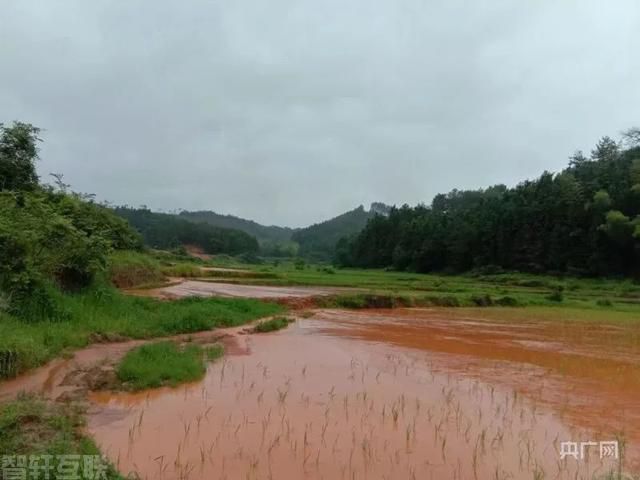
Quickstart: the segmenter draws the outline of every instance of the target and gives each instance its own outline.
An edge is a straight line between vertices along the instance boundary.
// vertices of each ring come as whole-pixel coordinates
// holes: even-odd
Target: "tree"
[[[623,139],[626,144],[630,147],[635,147],[640,146],[640,127],[632,127],[622,133]]]
[[[38,151],[37,144],[40,140],[39,135],[40,129],[28,123],[14,122],[9,128],[0,123],[0,190],[32,190],[38,185],[38,178],[36,172],[35,163],[38,158]]]
[[[578,151],[571,157],[569,167],[557,175],[545,172],[537,179],[525,181],[512,188],[497,186],[482,190],[468,191],[454,190],[446,194],[436,195],[430,206],[392,208],[387,217],[378,216],[370,220],[362,231],[348,242],[339,244],[338,259],[345,259],[347,264],[364,267],[393,267],[400,270],[431,271],[465,271],[473,268],[490,269],[498,268],[537,272],[603,275],[640,274],[640,147],[624,148],[609,137],[603,137],[592,151],[590,159]]]
[[[607,210],[611,207],[612,202],[610,196],[606,190],[599,190],[594,194],[593,201],[594,206],[598,212],[603,212]]]

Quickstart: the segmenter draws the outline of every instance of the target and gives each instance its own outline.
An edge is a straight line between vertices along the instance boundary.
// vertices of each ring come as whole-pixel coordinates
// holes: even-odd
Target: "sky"
[[[94,194],[101,200],[161,210],[210,210],[237,215],[267,224],[303,226],[329,218],[362,204],[378,201],[393,205],[429,203],[436,193],[500,184],[512,185],[545,171],[560,171],[577,148],[588,152],[603,134],[618,138],[620,131],[640,123],[640,3],[636,0],[443,1],[421,0],[228,0],[224,1],[112,0],[0,0],[0,122],[25,121],[43,128],[39,173],[45,182],[50,172],[62,173],[74,190]]]

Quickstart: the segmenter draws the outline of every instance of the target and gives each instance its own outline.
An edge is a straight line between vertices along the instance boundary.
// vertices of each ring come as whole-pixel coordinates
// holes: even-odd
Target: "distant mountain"
[[[152,212],[145,208],[116,207],[112,210],[118,215],[126,219],[142,236],[146,244],[154,248],[173,248],[185,245],[194,245],[201,248],[205,253],[212,254],[220,253],[237,254],[250,252],[255,253],[259,248],[256,238],[240,230],[220,227],[201,222],[191,221],[172,214]]]
[[[298,243],[300,248],[299,255],[318,259],[327,260],[332,258],[337,242],[343,237],[357,234],[362,230],[370,219],[377,215],[387,216],[391,208],[383,203],[372,203],[369,211],[365,210],[362,205],[355,209],[347,212],[331,219],[296,231],[291,238]]]
[[[196,224],[242,232],[258,240],[260,247],[261,254],[267,256],[294,256],[298,254],[302,256],[323,260],[331,259],[337,242],[340,238],[357,234],[363,229],[369,219],[377,214],[385,216],[389,213],[390,207],[382,203],[372,203],[369,212],[362,206],[331,219],[305,228],[294,228],[275,226],[266,226],[253,221],[230,215],[219,214],[212,211],[182,211],[179,215],[153,214],[147,210],[139,211],[128,209],[116,209],[117,213],[127,218],[142,231],[150,228],[149,224],[154,224],[153,230],[146,236],[156,237],[158,228],[148,215],[157,215],[165,217],[156,217],[152,220],[164,220],[162,225],[167,225],[170,217],[178,221],[186,221]],[[180,227],[184,230],[184,224],[177,223]]]
[[[262,243],[286,243],[290,241],[292,235],[295,230],[287,227],[271,226],[262,225],[254,221],[241,218],[231,215],[224,215],[216,213],[212,211],[184,211],[179,214],[180,217],[190,221],[207,223],[214,226],[239,230],[255,237]]]

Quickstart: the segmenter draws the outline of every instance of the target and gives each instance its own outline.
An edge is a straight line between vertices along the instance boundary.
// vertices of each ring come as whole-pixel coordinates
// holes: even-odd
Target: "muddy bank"
[[[231,335],[226,360],[210,366],[204,380],[185,387],[132,394],[94,393],[88,429],[124,474],[134,470],[144,478],[235,479],[239,478],[326,479],[395,479],[430,478],[473,479],[589,478],[615,466],[613,461],[600,459],[596,448],[585,460],[559,459],[560,441],[607,441],[622,433],[627,442],[626,465],[638,469],[640,455],[638,385],[631,372],[639,366],[638,352],[626,340],[630,332],[614,327],[567,328],[540,323],[511,324],[474,318],[467,311],[409,310],[347,312],[325,309],[283,331],[264,335]]]
[[[59,358],[31,371],[12,379],[0,382],[0,403],[12,400],[22,393],[35,394],[54,401],[86,401],[89,390],[103,390],[118,385],[113,376],[113,367],[129,350],[146,343],[168,340],[179,342],[193,342],[203,344],[221,343],[228,346],[231,353],[237,354],[241,353],[232,337],[235,334],[242,334],[248,327],[244,326],[223,330],[217,330],[142,340],[132,340],[104,343],[97,343],[75,352],[68,358]]]

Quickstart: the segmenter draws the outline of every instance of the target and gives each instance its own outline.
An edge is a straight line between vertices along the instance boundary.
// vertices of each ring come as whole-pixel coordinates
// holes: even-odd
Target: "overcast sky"
[[[391,204],[430,202],[435,194],[455,188],[476,188],[498,183],[508,184],[563,168],[574,149],[589,150],[601,135],[617,136],[621,130],[640,123],[640,3],[636,0],[460,1],[402,0],[227,0],[223,1],[109,0],[0,0],[0,121],[23,120],[45,128],[39,170],[42,177],[61,171],[73,188],[119,204],[147,205],[155,209],[209,209],[270,223],[301,227],[375,200]]]

